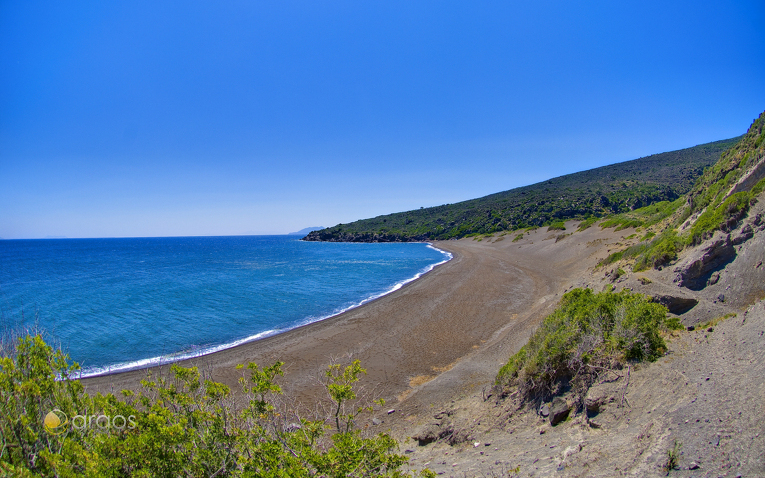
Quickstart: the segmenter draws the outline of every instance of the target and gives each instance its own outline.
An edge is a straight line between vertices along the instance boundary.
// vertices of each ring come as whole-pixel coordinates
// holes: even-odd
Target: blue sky
[[[486,2],[371,2],[209,1],[47,2],[2,0],[0,4],[0,238],[266,234],[291,232],[307,226],[328,226],[377,215],[474,198],[572,172],[742,134],[765,106],[765,5],[762,1]]]

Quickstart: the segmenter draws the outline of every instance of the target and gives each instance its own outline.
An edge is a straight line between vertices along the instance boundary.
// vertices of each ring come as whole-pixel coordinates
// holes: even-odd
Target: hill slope
[[[398,438],[415,437],[409,452],[412,467],[428,466],[442,476],[765,476],[763,392],[765,300],[765,112],[752,125],[745,136],[698,179],[690,192],[677,200],[613,216],[598,226],[563,235],[536,230],[511,243],[499,237],[436,244],[447,248],[457,246],[495,255],[497,265],[534,263],[535,272],[555,270],[552,292],[538,301],[540,310],[519,318],[533,324],[545,302],[574,288],[579,297],[599,290],[643,294],[668,308],[671,319],[681,321],[686,330],[661,332],[668,350],[652,362],[616,364],[626,355],[604,366],[596,361],[597,354],[609,349],[596,345],[592,328],[570,341],[565,320],[548,320],[577,317],[575,323],[584,324],[585,308],[552,314],[539,328],[547,337],[535,341],[554,353],[536,356],[527,378],[564,358],[551,376],[560,383],[553,393],[525,394],[523,381],[500,376],[494,389],[472,378],[483,363],[493,363],[500,351],[518,351],[517,338],[530,330],[520,331],[518,315],[508,315],[508,328],[449,370],[409,393],[410,402],[448,381],[471,384],[435,406],[432,394],[422,397],[419,408],[426,410],[414,418],[409,417],[394,429]],[[678,247],[655,268],[627,267],[636,257],[624,258],[630,250],[650,250],[670,241]],[[615,249],[622,249],[609,271],[591,265],[603,255]],[[571,355],[586,351],[587,363],[573,375],[564,371],[575,361]],[[577,389],[575,384],[589,373],[596,374],[591,386]],[[484,308],[506,310],[504,302],[484,299]],[[522,351],[510,359],[510,364],[530,356]],[[597,308],[597,317],[608,317],[608,307]],[[618,309],[623,321],[629,316],[628,307]],[[657,243],[642,238],[656,234]],[[453,376],[462,371],[462,382]],[[519,279],[508,274],[508,281]]]
[[[487,233],[543,225],[558,221],[624,212],[660,201],[673,200],[688,192],[705,168],[717,162],[721,153],[736,144],[741,138],[737,137],[671,152],[652,155],[647,157],[563,176],[528,186],[518,188],[463,202],[375,217],[311,232],[304,239],[310,241],[388,242],[460,238],[475,233]]]
[[[765,111],[752,124],[741,140],[723,154],[715,165],[707,169],[687,195],[671,203],[658,204],[615,215],[601,224],[601,227],[643,227],[643,241],[623,250],[616,251],[603,262],[607,265],[618,262],[621,267],[631,266],[636,272],[651,267],[661,267],[674,260],[679,252],[688,247],[695,246],[712,237],[716,231],[727,232],[734,228],[746,214],[758,195],[765,189]]]

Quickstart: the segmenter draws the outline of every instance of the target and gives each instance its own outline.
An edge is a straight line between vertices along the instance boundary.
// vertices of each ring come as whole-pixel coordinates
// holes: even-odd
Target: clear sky
[[[743,134],[765,105],[765,1],[748,1],[460,1],[156,1],[0,1],[0,238],[266,234],[291,232],[308,226],[328,226],[381,214],[466,200],[572,172]]]

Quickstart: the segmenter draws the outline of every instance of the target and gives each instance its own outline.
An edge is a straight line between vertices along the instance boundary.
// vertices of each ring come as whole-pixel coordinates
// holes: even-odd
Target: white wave
[[[436,267],[445,263],[454,258],[451,253],[437,248],[426,242],[428,248],[434,249],[444,255],[445,259],[424,268],[413,276],[397,283],[385,291],[371,296],[349,306],[337,310],[327,315],[318,317],[309,317],[291,327],[280,329],[275,329],[262,332],[234,341],[212,346],[202,347],[192,351],[181,352],[100,367],[88,367],[78,372],[74,378],[86,378],[152,367],[199,357],[231,348],[303,326],[331,318],[396,291],[405,285],[418,279],[423,275],[431,271]]]
[[[198,357],[227,349],[276,334],[288,329],[281,330],[275,329],[266,331],[227,343],[205,347],[201,347],[193,351],[181,352],[143,359],[128,362],[124,362],[101,367],[89,367],[82,370],[76,374],[77,378],[85,378],[152,367]]]

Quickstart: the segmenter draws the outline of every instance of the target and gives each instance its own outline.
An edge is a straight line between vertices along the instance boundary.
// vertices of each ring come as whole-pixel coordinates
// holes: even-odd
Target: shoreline
[[[300,322],[288,328],[267,330],[233,341],[221,344],[202,347],[197,351],[181,351],[170,354],[125,362],[121,362],[101,367],[94,367],[95,371],[82,370],[76,375],[78,379],[83,380],[131,372],[163,367],[200,358],[262,340],[274,336],[285,333],[320,322],[327,321],[393,293],[433,271],[438,267],[451,261],[454,257],[452,253],[436,247],[430,242],[421,242],[443,254],[446,258],[441,261],[428,266],[419,271],[415,275],[398,282],[383,292],[371,295],[340,310],[317,318],[307,317]]]
[[[590,241],[612,240],[615,234],[591,228],[575,235],[575,240],[555,241],[557,234],[538,230],[530,232],[521,242],[513,242],[510,235],[490,240],[433,241],[432,245],[453,255],[452,259],[391,293],[333,317],[201,357],[175,362],[184,367],[197,366],[212,379],[227,385],[236,392],[242,372],[235,369],[236,365],[254,362],[262,366],[281,360],[286,375],[279,380],[284,392],[299,401],[313,401],[324,393],[318,379],[331,360],[358,359],[368,372],[362,381],[375,388],[377,396],[400,408],[407,404],[414,407],[447,400],[467,387],[483,386],[492,382],[497,371],[510,354],[522,346],[535,326],[557,303],[559,296],[574,278],[606,255],[602,242],[590,249]],[[156,367],[87,378],[82,381],[89,393],[137,389],[147,374],[168,374],[169,364]]]

